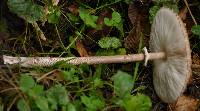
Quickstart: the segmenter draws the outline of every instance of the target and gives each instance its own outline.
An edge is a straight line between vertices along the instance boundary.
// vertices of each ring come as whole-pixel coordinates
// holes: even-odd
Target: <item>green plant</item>
[[[119,39],[115,37],[103,37],[105,38],[101,38],[98,43],[101,48],[105,48],[106,49],[111,48],[115,49],[120,47],[121,45],[121,43]]]
[[[78,83],[78,88],[74,91],[78,93],[72,93],[73,89],[70,91],[65,88],[69,87],[59,83],[55,84],[49,88],[44,88],[44,86],[35,81],[30,75],[26,74],[21,74],[20,81],[19,80],[20,89],[24,95],[23,98],[19,99],[17,102],[17,107],[19,111],[44,111],[49,110],[51,111],[60,109],[65,110],[69,109],[67,110],[75,111],[83,108],[88,111],[96,111],[96,110],[105,108],[107,103],[105,101],[102,95],[101,94],[96,92],[101,88],[105,88],[104,84],[110,84],[100,79],[102,73],[104,72],[102,68],[107,68],[101,66],[103,65],[99,65],[99,68],[98,68],[95,76],[91,78],[90,75],[88,79],[85,78],[82,85],[90,86],[88,93],[85,93],[82,88],[81,89],[79,82],[83,80],[80,80],[78,76],[77,79],[73,79],[69,76],[71,76],[70,74],[74,75],[75,73],[79,73],[79,74],[90,71],[88,65],[83,65],[78,68],[76,67],[72,67],[69,65],[62,65],[62,63],[59,67],[63,69],[64,67],[65,72],[68,71],[67,78],[68,76],[72,79],[66,79],[64,80],[70,82],[70,84],[77,83]],[[139,94],[134,96],[135,95],[130,95],[130,93],[133,87],[133,83],[132,76],[124,72],[120,71],[119,70],[116,74],[111,77],[112,81],[114,82],[114,86],[110,85],[115,88],[114,89],[114,93],[117,95],[113,95],[113,98],[118,101],[111,101],[112,103],[120,106],[125,108],[128,111],[130,111],[138,109],[144,109],[138,111],[147,111],[151,106],[151,102],[149,98],[147,96]],[[75,94],[75,99],[74,97],[73,101],[69,95],[73,96]],[[62,78],[62,74],[61,72],[61,76]]]
[[[54,110],[58,110],[58,108],[63,108],[68,107],[69,99],[67,91],[61,84],[59,84],[52,86],[50,89],[46,90],[45,91],[43,86],[38,84],[34,81],[32,77],[26,74],[22,74],[20,78],[20,88],[24,94],[25,93],[27,96],[27,98],[23,98],[18,101],[17,106],[20,111],[25,111],[30,110],[37,109],[40,111]],[[70,107],[72,107],[71,105]]]
[[[54,24],[58,24],[59,23],[59,19],[61,15],[61,13],[59,9],[60,8],[54,7],[50,7],[49,10],[48,18],[48,22]]]
[[[98,42],[98,45],[103,49],[99,49],[96,54],[97,55],[111,55],[120,54],[118,55],[122,54],[120,55],[126,54],[126,52],[125,48],[120,48],[122,45],[120,41],[121,40],[115,37],[105,37],[101,38]]]
[[[138,94],[134,96],[130,95],[123,101],[123,106],[125,107],[126,111],[149,111],[152,106],[152,104],[150,98],[147,96],[142,94]]]
[[[123,30],[123,23],[121,17],[121,16],[118,12],[114,11],[112,13],[112,19],[106,18],[104,18],[104,23],[108,26],[113,26],[117,28],[121,33],[124,37]]]
[[[200,37],[200,25],[194,25],[191,30],[193,31],[191,32],[199,37]]]
[[[28,0],[8,0],[8,2],[7,3],[9,8],[11,12],[15,13],[20,17],[31,23],[37,21],[43,16],[44,12],[44,11],[43,7],[34,3],[32,2],[34,1]]]
[[[124,107],[126,110],[127,111],[146,111],[150,110],[150,109],[152,105],[151,101],[149,97],[142,94],[132,95],[130,95],[130,93],[133,87],[133,81],[132,76],[131,76],[128,74],[124,72],[120,71],[118,71],[117,74],[112,77],[112,79],[114,82],[114,86],[115,90],[114,90],[117,96],[119,96],[120,97],[116,100],[118,100],[116,104],[120,104],[119,105]],[[120,98],[122,99],[119,99]]]
[[[96,111],[97,109],[101,109],[105,107],[105,103],[104,102],[100,97],[92,95],[92,96],[87,97],[89,96],[81,96],[81,102],[87,107],[87,111]]]
[[[82,20],[83,20],[86,25],[92,27],[92,28],[101,29],[101,26],[99,26],[96,24],[98,17],[99,16],[91,15],[89,11],[90,10],[85,9],[81,7],[79,9],[79,15]]]
[[[175,12],[178,13],[179,10],[177,4],[170,0],[157,0],[156,2],[155,0],[155,5],[154,6],[150,8],[149,13],[150,14],[149,19],[150,23],[152,24],[154,18],[157,12],[160,8],[164,6],[165,7],[167,7],[171,9]]]
[[[124,72],[120,71],[118,71],[117,74],[116,74],[111,78],[114,82],[114,86],[116,95],[120,97],[125,97],[127,93],[128,94],[129,94],[133,86],[132,82],[132,78],[131,75],[128,74]],[[125,86],[127,87],[124,87]]]

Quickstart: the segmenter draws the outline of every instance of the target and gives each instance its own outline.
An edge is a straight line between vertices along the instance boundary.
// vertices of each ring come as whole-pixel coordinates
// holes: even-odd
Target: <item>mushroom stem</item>
[[[145,55],[141,53],[142,54],[135,54],[123,55],[107,56],[101,56],[85,57],[78,57],[74,59],[68,61],[68,63],[70,63],[76,65],[85,63],[90,64],[101,64],[116,63],[132,62],[138,61],[142,61],[145,60]],[[161,52],[157,53],[151,53],[147,54],[149,55],[149,60],[160,59],[161,59],[165,58],[165,54],[164,52]]]
[[[92,65],[90,64],[100,64],[117,63],[123,63],[128,62],[141,61],[145,60],[145,54],[141,54],[143,53],[139,54],[134,54],[124,55],[106,56],[100,56],[82,57],[69,57],[65,58],[51,57],[19,57],[5,56],[4,54],[3,58],[4,64],[22,64],[20,65],[24,67],[39,66],[50,66],[54,64],[59,61],[67,61],[67,63],[77,65],[85,63]],[[165,57],[165,53],[163,52],[160,52],[156,53],[148,53],[148,60],[160,59],[164,59]]]

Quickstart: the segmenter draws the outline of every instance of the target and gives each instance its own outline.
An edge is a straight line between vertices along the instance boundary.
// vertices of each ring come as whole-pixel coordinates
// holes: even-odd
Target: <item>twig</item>
[[[47,40],[43,32],[40,28],[36,22],[33,22],[32,24],[35,29],[37,34],[39,35],[42,40],[46,41]]]
[[[185,3],[191,16],[193,20],[193,21],[195,24],[196,26],[197,24],[197,23],[191,11],[187,2],[187,0],[184,0]]]
[[[37,79],[37,83],[38,82],[47,76],[51,74],[56,71],[58,71],[58,69],[55,69],[43,75],[39,78]]]

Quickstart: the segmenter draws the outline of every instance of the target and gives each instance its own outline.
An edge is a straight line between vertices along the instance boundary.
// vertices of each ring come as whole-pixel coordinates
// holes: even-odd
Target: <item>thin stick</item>
[[[187,2],[187,0],[184,0],[186,6],[191,16],[193,21],[195,24],[196,26],[197,24],[197,23],[191,11]]]
[[[145,55],[143,54],[132,54],[128,55],[124,55],[106,56],[101,56],[83,57],[70,57],[66,58],[52,57],[19,57],[5,56],[5,55],[3,56],[4,64],[19,64],[23,67],[42,66],[40,67],[47,66],[51,66],[57,62],[61,61],[65,61],[70,64],[77,65],[85,63],[88,64],[101,64],[118,63],[132,62],[137,61],[142,61],[145,59]],[[161,59],[165,58],[165,53],[163,52],[159,52],[157,53],[149,53],[148,56],[149,56],[148,60]]]

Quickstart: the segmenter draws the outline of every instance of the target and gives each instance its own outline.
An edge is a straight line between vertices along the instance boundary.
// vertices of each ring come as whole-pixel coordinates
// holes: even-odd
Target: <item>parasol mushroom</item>
[[[189,42],[188,37],[184,25],[177,15],[167,8],[161,8],[156,15],[152,26],[150,42],[150,48],[153,53],[148,53],[146,49],[144,54],[132,54],[126,55],[104,56],[82,57],[59,58],[43,57],[21,57],[3,56],[4,63],[13,64],[20,63],[22,67],[43,66],[49,66],[59,61],[64,60],[68,63],[76,65],[84,63],[90,64],[113,63],[131,62],[136,61],[140,61],[145,60],[145,65],[148,60],[153,60],[154,66],[153,79],[155,90],[157,94],[163,101],[167,103],[171,103],[175,102],[181,95],[185,89],[189,78],[191,73],[191,59]]]

